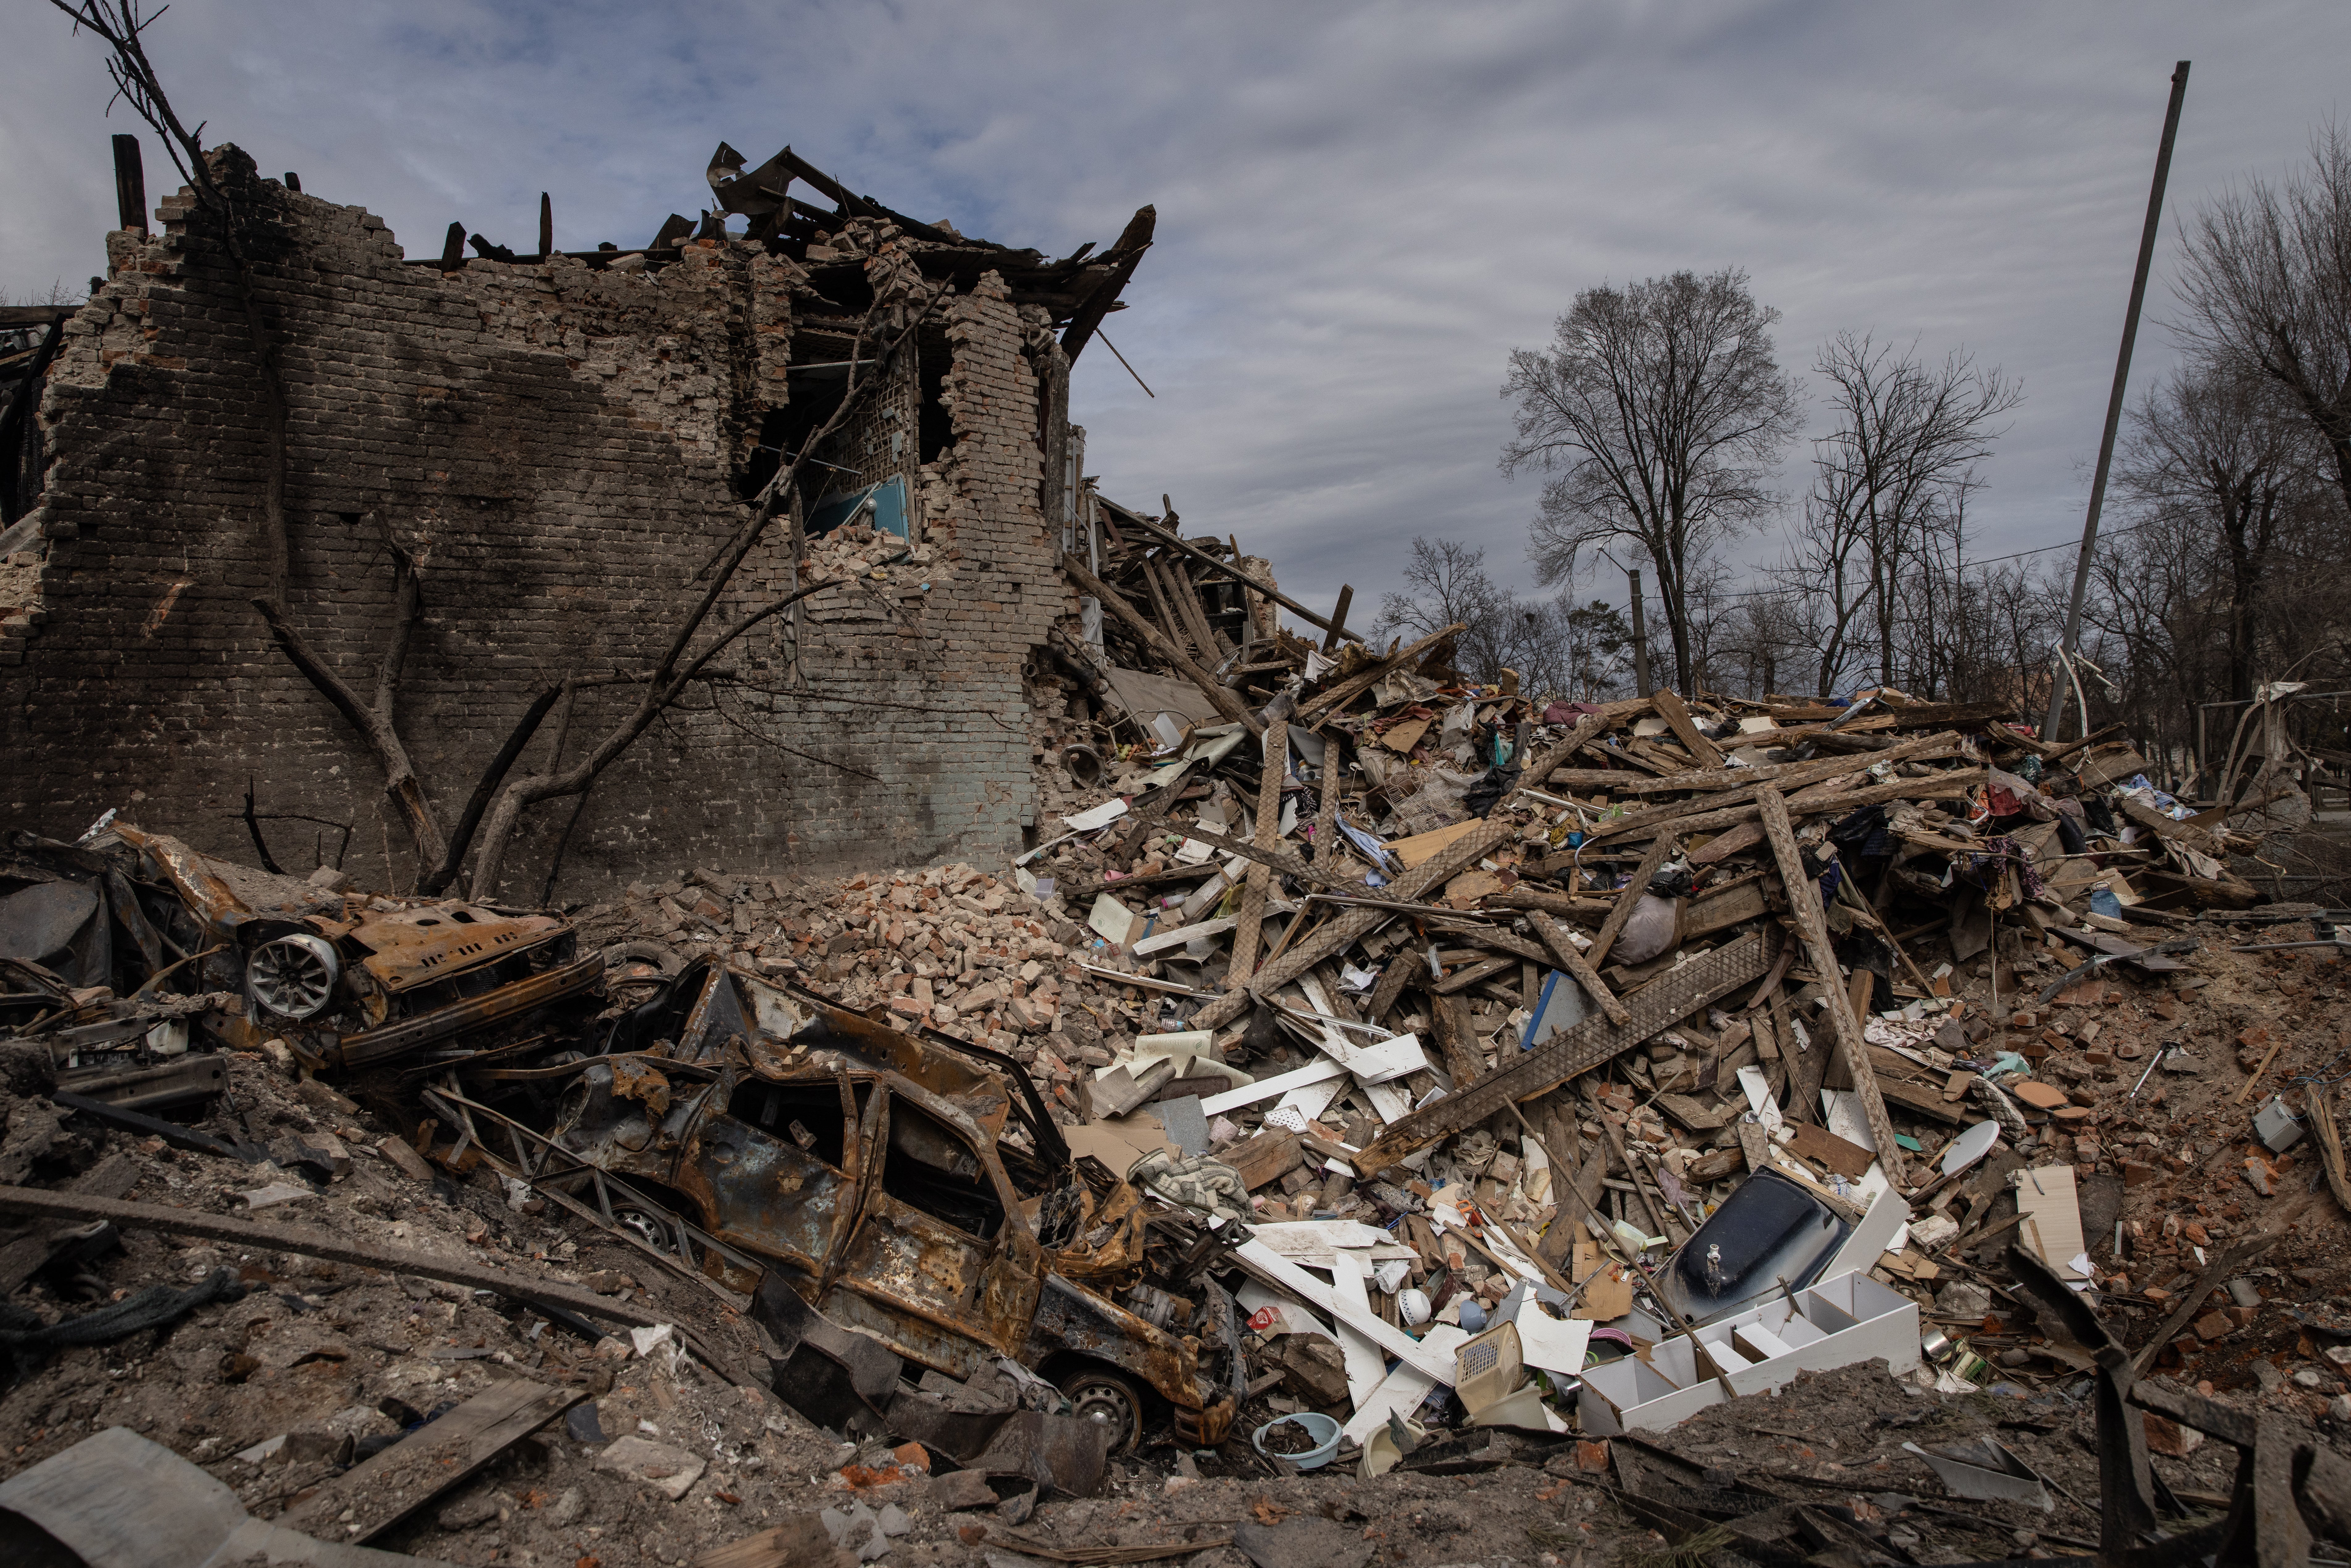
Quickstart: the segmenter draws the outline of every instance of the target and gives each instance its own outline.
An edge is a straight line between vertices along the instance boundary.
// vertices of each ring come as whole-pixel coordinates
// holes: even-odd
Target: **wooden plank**
[[[1352,603],[1353,592],[1352,585],[1343,584],[1338,593],[1321,651],[1327,655],[1335,653],[1342,636],[1354,636],[1345,630],[1345,622]]]
[[[1659,687],[1652,694],[1656,712],[1664,718],[1674,734],[1702,768],[1719,768],[1724,764],[1724,755],[1718,746],[1698,731],[1683,699],[1670,688]]]
[[[366,1238],[299,1227],[258,1223],[190,1209],[86,1197],[72,1193],[0,1186],[0,1211],[72,1220],[106,1219],[122,1229],[146,1229],[295,1253],[362,1268],[433,1279],[492,1292],[525,1303],[559,1307],[569,1312],[632,1326],[650,1326],[666,1320],[647,1311],[582,1289],[405,1249],[388,1247]]]
[[[1320,724],[1322,719],[1344,708],[1346,705],[1391,673],[1403,668],[1467,627],[1458,622],[1381,657],[1312,700],[1299,713],[1300,721],[1311,728]]]
[[[277,1522],[313,1535],[354,1543],[369,1541],[466,1479],[505,1450],[589,1396],[585,1385],[556,1389],[520,1379],[497,1383],[445,1415],[325,1484]]]
[[[1209,622],[1196,587],[1189,573],[1179,569],[1171,558],[1160,563],[1171,596],[1176,602],[1179,612],[1206,659],[1220,662],[1236,651],[1228,640],[1223,638]]]
[[[1530,925],[1562,969],[1580,985],[1595,1006],[1614,1023],[1622,1026],[1631,1023],[1631,1012],[1609,988],[1574,944],[1571,935],[1547,915],[1538,912],[1529,915]]]
[[[1837,789],[1825,783],[1812,785],[1796,795],[1783,795],[1783,802],[1793,816],[1811,816],[1886,801],[1960,799],[1988,780],[1985,768],[1958,768],[1923,779],[1897,779],[1884,784]],[[1725,807],[1672,820],[1673,830],[1685,837],[1728,829],[1760,819],[1759,807],[1750,803]],[[1626,826],[1635,821],[1629,817],[1605,828],[1608,838],[1635,838],[1642,828]],[[1560,854],[1548,859],[1541,868],[1545,875],[1556,874],[1573,861],[1571,855]],[[1659,821],[1640,812],[1646,825]]]
[[[1737,1113],[1731,1105],[1719,1102],[1709,1104],[1689,1096],[1674,1093],[1661,1093],[1656,1098],[1657,1105],[1684,1127],[1697,1132],[1712,1132],[1728,1124]]]
[[[1458,971],[1437,983],[1433,988],[1438,997],[1450,997],[1514,967],[1519,961],[1514,956],[1504,956],[1488,959]]]
[[[1361,1173],[1373,1176],[1420,1148],[1500,1113],[1516,1102],[1534,1098],[1633,1047],[1760,977],[1769,967],[1776,944],[1771,935],[1757,931],[1692,959],[1626,998],[1634,1021],[1619,1027],[1602,1016],[1593,1016],[1532,1051],[1513,1053],[1510,1061],[1465,1092],[1459,1090],[1389,1125],[1375,1143],[1350,1160]]]
[[[1280,1179],[1303,1162],[1303,1152],[1298,1134],[1271,1129],[1261,1133],[1220,1156],[1240,1174],[1247,1188],[1254,1189]]]
[[[1790,906],[1811,962],[1822,977],[1835,1046],[1859,1096],[1882,1168],[1895,1184],[1906,1184],[1907,1173],[1868,1058],[1861,1025],[1844,990],[1835,983],[1839,969],[1821,909],[1816,887],[1806,875],[1785,800],[1775,787],[1767,784],[1758,789],[1757,804],[1781,872]]]
[[[1286,608],[1316,627],[1360,643],[1365,639],[1310,610],[1267,583],[1255,579],[1189,544],[1176,534],[1150,519],[1104,501],[1104,505],[1141,530],[1235,582]]]
[[[1874,1157],[1871,1151],[1808,1123],[1790,1123],[1794,1136],[1788,1146],[1795,1154],[1848,1179],[1857,1179],[1865,1174]]]
[[[2336,1103],[2341,1094],[2340,1087],[2319,1086],[2308,1090],[2308,1118],[2316,1135],[2330,1191],[2346,1218],[2351,1218],[2351,1170],[2346,1170],[2346,1155],[2336,1120]]]
[[[1483,1051],[1478,1046],[1468,1000],[1458,995],[1443,995],[1433,998],[1432,1024],[1446,1071],[1457,1092],[1472,1083],[1484,1073]]]
[[[1650,879],[1676,848],[1678,841],[1671,828],[1660,832],[1643,857],[1626,885],[1618,894],[1614,906],[1602,925],[1585,959],[1594,970],[1606,962],[1607,956],[1647,887]]]
[[[1786,794],[1854,772],[1880,761],[1900,761],[1952,747],[1955,737],[1935,734],[1896,745],[1884,753],[1873,754],[1866,764],[1848,756],[1779,766],[1771,779],[1734,778],[1731,786],[1718,792],[1681,801],[1657,805],[1596,827],[1587,838],[1592,842],[1633,836],[1660,822],[1696,817],[1710,819],[1719,811],[1752,800],[1756,789],[1768,782]],[[1687,787],[1705,775],[1693,772],[1659,781],[1658,788]],[[1896,780],[1923,786],[1934,779]],[[1737,774],[1762,771],[1741,769]],[[1685,836],[1694,828],[1684,826]]]
[[[1549,967],[1552,960],[1547,948],[1496,927],[1465,929],[1454,934],[1459,940],[1472,947],[1514,956],[1525,963]]]
[[[1879,1078],[1877,1086],[1885,1099],[1903,1105],[1914,1113],[1952,1125],[1958,1125],[1968,1120],[1953,1104],[1946,1101],[1939,1090],[1891,1078]]]
[[[1193,1028],[1220,1029],[1249,1009],[1251,992],[1270,991],[1348,947],[1395,915],[1391,910],[1354,909],[1329,922],[1289,951],[1270,957],[1248,988],[1236,988],[1205,1006],[1193,1019]],[[1388,902],[1411,903],[1517,836],[1516,821],[1506,817],[1499,821],[1489,819],[1482,830],[1447,845],[1438,856],[1405,873],[1384,891]],[[1537,788],[1583,740],[1612,727],[1627,705],[1614,703],[1583,717],[1562,742],[1532,758],[1521,777],[1522,787]]]
[[[1089,571],[1074,554],[1063,554],[1062,568],[1085,593],[1094,596],[1103,607],[1143,641],[1149,649],[1191,679],[1227,720],[1240,723],[1252,736],[1262,733],[1263,722],[1241,704],[1238,696],[1173,643],[1129,604],[1125,598]]]
[[[75,1223],[53,1221],[37,1226],[0,1249],[0,1297],[14,1292],[34,1273],[46,1265],[67,1237],[78,1228]],[[79,1196],[120,1200],[137,1184],[139,1169],[125,1155],[112,1154],[71,1182],[66,1190]]]
[[[1367,1021],[1380,1024],[1394,1009],[1405,989],[1417,978],[1426,976],[1427,963],[1425,950],[1417,946],[1408,946],[1389,960],[1373,991],[1365,1010]]]
[[[1151,600],[1159,628],[1174,646],[1192,653],[1198,657],[1214,657],[1193,638],[1191,631],[1176,614],[1157,562],[1146,553],[1136,565]]]
[[[1714,864],[1729,856],[1761,843],[1764,836],[1760,821],[1751,821],[1740,823],[1711,838],[1704,844],[1691,852],[1687,858],[1693,866]]]
[[[836,1568],[850,1559],[832,1546],[817,1512],[795,1514],[786,1523],[705,1552],[694,1560],[694,1568]]]
[[[1145,554],[1141,564],[1155,585],[1155,601],[1164,606],[1163,617],[1169,629],[1181,628],[1181,636],[1174,639],[1195,649],[1205,664],[1213,665],[1223,656],[1195,601],[1185,595],[1188,581],[1166,559]]]
[[[1259,787],[1255,811],[1254,840],[1256,847],[1271,852],[1279,845],[1282,785],[1288,771],[1288,727],[1283,720],[1269,722],[1263,735]],[[1263,915],[1271,875],[1270,868],[1259,862],[1249,866],[1240,903],[1228,969],[1229,984],[1244,985],[1257,966]]]
[[[1682,913],[1681,938],[1685,942],[1762,917],[1768,913],[1768,904],[1760,872],[1714,889],[1692,899]]]
[[[1481,902],[1481,909],[1537,910],[1556,915],[1590,916],[1605,916],[1613,907],[1613,901],[1596,897],[1551,893],[1530,887],[1522,883],[1514,888],[1489,895]]]
[[[1485,825],[1481,821],[1474,818],[1425,833],[1391,841],[1385,847],[1403,868],[1409,870],[1432,858],[1446,846]]]

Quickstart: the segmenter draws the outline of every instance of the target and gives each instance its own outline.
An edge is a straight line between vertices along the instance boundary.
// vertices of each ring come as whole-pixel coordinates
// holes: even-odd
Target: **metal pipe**
[[[2151,188],[2101,444],[2094,476],[2062,650],[2069,654],[2078,647],[2082,612],[2117,430],[2125,402],[2129,369],[2159,224],[2165,189],[2190,65],[2183,59],[2177,62]],[[2054,679],[2043,734],[2053,737],[2063,716],[2066,696],[2064,682]]]

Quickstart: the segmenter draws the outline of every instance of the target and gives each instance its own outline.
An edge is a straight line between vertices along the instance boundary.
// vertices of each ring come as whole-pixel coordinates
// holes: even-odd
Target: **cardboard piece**
[[[1106,891],[1098,894],[1088,919],[1088,925],[1115,948],[1124,949],[1141,918]]]
[[[1517,1329],[1524,1364],[1563,1377],[1581,1376],[1593,1324],[1589,1320],[1562,1320],[1552,1318],[1534,1305],[1522,1306],[1513,1320]]]
[[[1431,721],[1422,718],[1409,718],[1391,727],[1377,737],[1383,745],[1400,755],[1408,754],[1414,746],[1429,728]]]
[[[1474,818],[1425,833],[1392,841],[1385,846],[1405,870],[1409,870],[1432,858],[1448,844],[1484,826],[1483,821]]]
[[[2020,1169],[2011,1176],[2020,1218],[2015,1233],[2022,1243],[2066,1281],[2086,1287],[2088,1277],[2074,1266],[2085,1249],[2073,1166],[2056,1165]]]
[[[1571,1319],[1593,1322],[1611,1322],[1633,1311],[1634,1283],[1624,1265],[1614,1262],[1579,1220],[1575,1222],[1569,1275],[1570,1283],[1582,1285]]]
[[[1146,1111],[1126,1116],[1067,1127],[1061,1130],[1074,1157],[1094,1156],[1121,1176],[1145,1155],[1163,1151],[1174,1155],[1178,1153],[1177,1145],[1166,1136],[1157,1115]]]

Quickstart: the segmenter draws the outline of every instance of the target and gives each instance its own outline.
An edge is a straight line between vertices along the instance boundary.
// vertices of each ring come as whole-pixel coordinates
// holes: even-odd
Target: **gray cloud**
[[[1741,265],[1783,319],[1782,358],[1799,368],[1840,327],[1971,350],[2023,379],[2028,399],[1991,465],[1980,512],[1984,552],[2050,544],[2077,531],[2171,61],[2196,59],[2172,183],[2174,214],[2235,177],[2289,165],[2335,102],[2351,11],[2307,4],[1906,6],[1783,3],[1108,7],[1057,3],[646,6],[444,0],[177,0],[151,39],[183,108],[317,193],[382,213],[413,254],[434,249],[451,218],[527,246],[541,188],[553,193],[559,245],[643,242],[670,210],[697,211],[707,151],[723,137],[758,158],[787,140],[820,166],[910,212],[1055,253],[1112,236],[1137,204],[1157,204],[1160,240],[1107,330],[1159,395],[1147,399],[1107,352],[1084,356],[1072,396],[1106,489],[1138,505],[1169,492],[1192,527],[1241,535],[1303,600],[1326,604],[1343,580],[1374,603],[1416,532],[1468,538],[1516,580],[1536,486],[1495,472],[1510,412],[1496,395],[1508,350],[1541,341],[1579,287],[1683,268]],[[135,127],[106,100],[99,52],[45,5],[16,0],[0,77],[0,166],[10,170],[0,285],[20,292],[96,271],[111,209],[106,133]],[[2142,336],[2139,386],[2169,359],[2162,334]],[[148,136],[151,193],[170,183]]]

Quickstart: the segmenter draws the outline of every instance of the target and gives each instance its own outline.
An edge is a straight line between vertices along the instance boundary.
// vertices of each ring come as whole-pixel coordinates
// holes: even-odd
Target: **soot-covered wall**
[[[578,260],[411,267],[379,218],[257,179],[233,149],[221,165],[255,216],[256,297],[288,384],[289,602],[305,631],[358,688],[371,693],[393,606],[390,538],[420,562],[425,608],[401,683],[400,725],[445,822],[536,691],[565,676],[640,669],[658,648],[714,552],[747,515],[739,492],[766,414],[786,402],[800,269],[745,242],[703,241],[656,271],[594,270]],[[230,267],[183,195],[162,204],[163,233],[110,236],[110,277],[74,321],[39,410],[49,448],[37,623],[0,644],[13,819],[55,834],[77,832],[105,808],[249,861],[244,804],[354,825],[345,865],[365,885],[409,886],[414,862],[367,748],[273,646],[249,601],[262,580],[263,394]],[[695,865],[781,872],[995,854],[1019,842],[1032,807],[1021,665],[1067,601],[1039,508],[1038,362],[1060,352],[992,273],[944,304],[925,361],[952,355],[937,396],[954,434],[929,465],[905,456],[919,529],[939,564],[931,584],[830,593],[746,641],[738,686],[695,693],[600,780],[569,840],[558,898]],[[570,801],[535,812],[508,862],[507,897],[537,900]],[[744,567],[727,609],[757,604],[790,580],[782,528]],[[267,825],[287,870],[305,871],[340,832],[289,820]],[[632,694],[611,686],[583,695],[569,730],[574,749],[600,732]],[[546,761],[549,724],[523,766]]]

